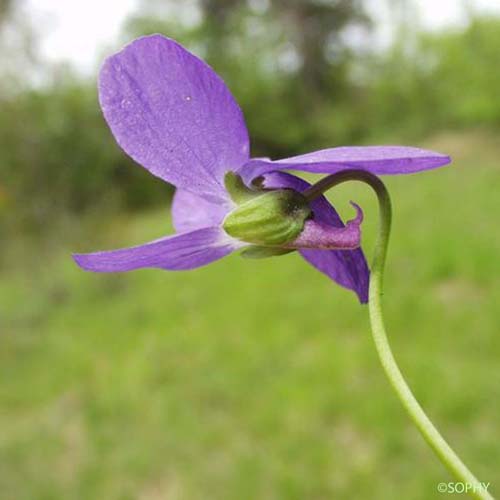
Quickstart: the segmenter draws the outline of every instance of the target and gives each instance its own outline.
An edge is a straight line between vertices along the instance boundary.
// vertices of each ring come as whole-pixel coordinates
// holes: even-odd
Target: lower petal
[[[206,227],[192,232],[172,235],[138,246],[115,250],[73,255],[75,262],[82,268],[88,271],[99,272],[121,272],[144,268],[158,268],[168,270],[188,270],[203,266],[228,255],[244,245],[228,236],[220,227]]]
[[[341,286],[352,290],[358,295],[359,301],[363,304],[368,303],[369,270],[363,253],[361,249],[351,250],[323,250],[303,249],[299,251],[303,258],[318,270],[329,277]]]

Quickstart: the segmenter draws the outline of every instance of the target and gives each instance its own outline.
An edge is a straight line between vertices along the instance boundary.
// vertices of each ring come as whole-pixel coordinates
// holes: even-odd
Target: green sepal
[[[224,181],[225,187],[231,198],[236,204],[241,204],[246,202],[262,193],[260,193],[249,188],[245,185],[241,177],[237,174],[229,170],[224,177]]]
[[[302,231],[305,221],[311,215],[311,210],[307,200],[302,194],[290,189],[279,189],[258,194],[239,206],[227,215],[223,222],[223,228],[231,236],[242,241],[261,246],[279,246],[294,240]]]
[[[255,246],[250,246],[241,252],[241,256],[245,258],[258,259],[284,255],[295,251],[295,249],[290,249],[277,247]]]

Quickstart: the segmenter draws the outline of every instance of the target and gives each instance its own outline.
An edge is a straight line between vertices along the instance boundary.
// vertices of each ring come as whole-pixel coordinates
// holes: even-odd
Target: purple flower
[[[363,169],[375,174],[405,174],[438,167],[449,162],[449,157],[430,151],[409,147],[389,146],[343,147],[327,149],[277,161],[264,158],[250,159],[248,134],[241,110],[221,78],[206,64],[174,41],[158,34],[136,40],[105,62],[99,78],[99,98],[104,115],[117,141],[124,151],[154,175],[176,186],[172,209],[174,226],[177,233],[139,246],[117,250],[74,255],[75,262],[84,269],[96,272],[118,272],[150,267],[171,270],[187,270],[205,265],[242,248],[248,256],[278,255],[296,250],[312,265],[341,285],[356,292],[362,304],[367,301],[369,270],[360,245],[361,210],[356,206],[357,216],[345,226],[331,204],[322,196],[312,201],[307,200],[301,193],[310,186],[307,182],[284,171],[289,169],[330,174],[348,169]]]

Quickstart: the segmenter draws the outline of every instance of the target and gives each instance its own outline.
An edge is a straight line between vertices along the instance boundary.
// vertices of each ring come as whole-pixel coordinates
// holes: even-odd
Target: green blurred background
[[[186,274],[146,270],[120,275],[87,275],[73,264],[70,253],[137,244],[170,233],[169,204],[173,190],[138,167],[118,149],[100,114],[96,92],[96,70],[81,72],[76,61],[54,63],[40,55],[40,26],[30,9],[34,3],[0,0],[0,493],[1,499],[44,499],[423,499],[438,498],[437,483],[452,480],[410,423],[385,380],[370,338],[366,307],[295,256],[248,262],[237,255]],[[396,355],[418,398],[446,437],[493,493],[500,493],[500,228],[500,18],[458,0],[464,11],[463,21],[431,30],[417,20],[418,1],[190,0],[185,2],[138,0],[113,44],[102,48],[103,57],[138,35],[157,31],[177,39],[209,62],[223,76],[243,108],[251,134],[253,154],[280,157],[336,145],[386,143],[427,147],[452,155],[454,166],[418,175],[386,179],[394,201],[395,217],[384,298],[388,327]],[[378,217],[371,192],[357,185],[344,185],[331,194],[341,214],[350,216],[349,198],[365,208],[364,247],[370,256]],[[378,44],[381,21],[377,9],[384,10],[392,35]]]

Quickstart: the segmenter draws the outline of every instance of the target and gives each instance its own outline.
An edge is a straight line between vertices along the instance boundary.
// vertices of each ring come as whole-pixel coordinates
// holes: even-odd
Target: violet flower
[[[97,272],[120,272],[149,267],[170,270],[186,270],[206,265],[240,249],[248,256],[258,257],[282,254],[297,250],[305,260],[342,286],[354,291],[364,304],[368,297],[369,271],[360,243],[361,210],[356,205],[357,217],[344,225],[334,207],[322,196],[312,200],[302,194],[311,184],[285,171],[290,170],[330,174],[350,169],[364,170],[374,174],[406,174],[442,166],[450,161],[448,156],[418,148],[394,146],[341,147],[328,149],[276,161],[264,158],[250,159],[248,133],[241,110],[221,78],[206,64],[174,41],[158,34],[137,39],[106,61],[100,73],[99,98],[104,115],[118,143],[126,153],[156,176],[177,187],[172,206],[173,223],[177,233],[139,246],[117,250],[74,255],[77,264],[87,270]]]
[[[385,329],[382,312],[383,278],[391,225],[392,211],[389,192],[377,175],[412,173],[445,165],[451,160],[448,156],[416,148],[392,146],[344,147],[323,150],[278,161],[262,158],[250,159],[248,134],[241,111],[222,80],[204,63],[173,41],[158,34],[136,40],[106,61],[100,75],[99,94],[104,115],[118,143],[130,156],[153,174],[178,187],[173,202],[173,222],[177,233],[136,247],[73,256],[83,269],[99,272],[116,272],[148,267],[176,270],[191,269],[205,265],[240,249],[249,257],[264,257],[298,251],[308,262],[342,286],[354,291],[362,303],[368,302],[372,335],[383,367],[398,397],[419,430],[443,463],[460,482],[473,487],[472,494],[478,499],[493,500],[487,490],[490,483],[480,483],[443,438],[414,397],[393,356]],[[345,225],[322,193],[340,183],[354,180],[364,182],[374,190],[379,202],[380,224],[373,260],[371,276],[360,244],[361,209],[355,205],[357,216]],[[330,174],[312,186],[286,170]]]

